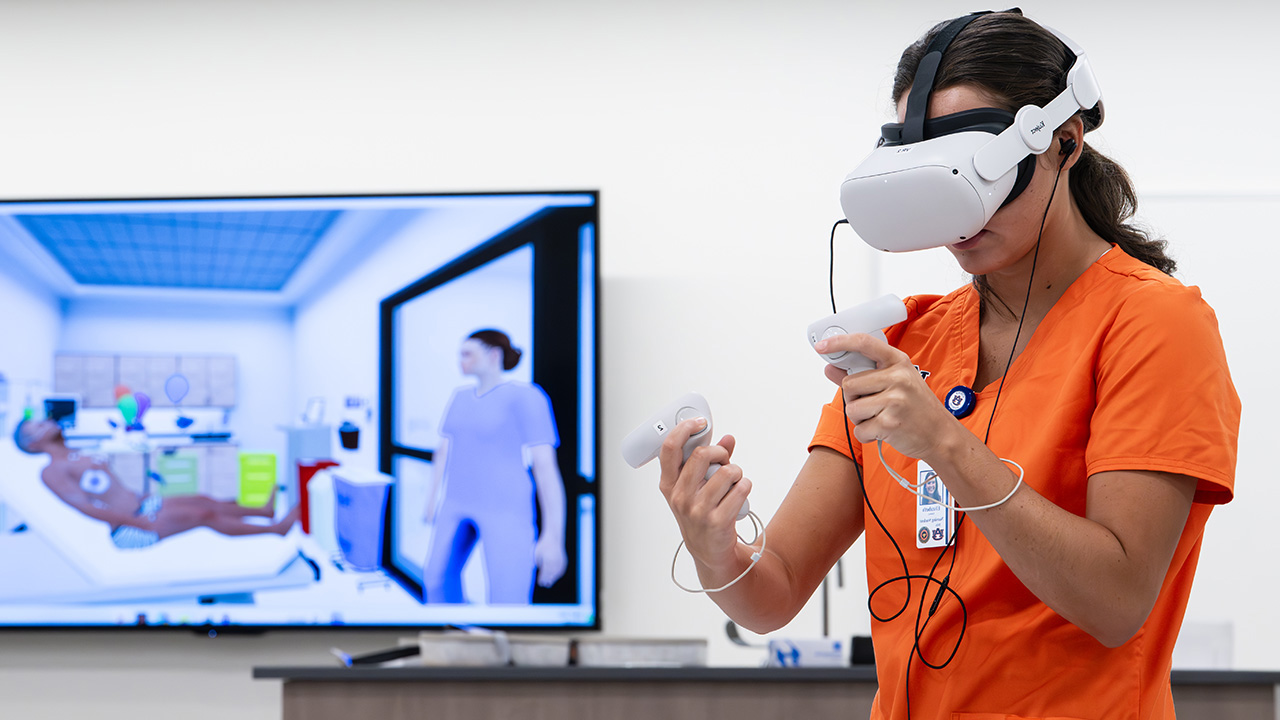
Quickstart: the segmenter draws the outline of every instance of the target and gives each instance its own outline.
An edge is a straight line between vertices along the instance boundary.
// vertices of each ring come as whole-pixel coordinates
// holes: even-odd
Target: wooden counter
[[[877,686],[873,668],[727,668],[723,667],[643,668],[559,667],[429,668],[255,667],[254,679],[283,679],[284,720],[348,720],[371,717],[389,720],[431,718],[435,720],[594,720],[602,717],[619,720],[753,720],[757,718],[867,718]],[[1179,720],[1279,720],[1277,700],[1280,672],[1216,671],[1174,671],[1172,681]]]

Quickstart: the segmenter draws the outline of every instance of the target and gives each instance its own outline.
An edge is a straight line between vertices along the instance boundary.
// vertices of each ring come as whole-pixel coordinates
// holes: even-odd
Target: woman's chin
[[[981,275],[998,268],[991,267],[992,260],[989,251],[993,249],[991,239],[985,230],[980,232],[968,240],[947,246],[961,268],[967,273],[974,275]]]

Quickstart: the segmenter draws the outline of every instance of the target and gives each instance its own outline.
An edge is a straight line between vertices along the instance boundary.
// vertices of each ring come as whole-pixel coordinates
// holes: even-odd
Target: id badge
[[[954,504],[949,492],[935,471],[923,461],[918,461],[916,481],[919,485],[919,496],[914,496],[917,502],[916,523],[916,536],[917,548],[945,547],[955,530],[955,511],[945,506]]]

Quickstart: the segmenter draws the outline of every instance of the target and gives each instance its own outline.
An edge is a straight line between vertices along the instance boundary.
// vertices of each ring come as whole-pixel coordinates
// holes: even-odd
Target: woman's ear
[[[1074,165],[1083,149],[1083,122],[1078,114],[1065,123],[1056,131],[1055,136],[1058,142],[1058,151],[1056,155],[1057,170],[1067,169]]]

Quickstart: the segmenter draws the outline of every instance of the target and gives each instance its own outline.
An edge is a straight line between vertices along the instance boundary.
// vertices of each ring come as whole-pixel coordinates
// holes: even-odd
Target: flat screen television
[[[0,627],[179,627],[244,630],[302,627],[380,628],[450,626],[577,629],[598,627],[597,192],[576,191],[478,194],[0,201],[0,417]]]

